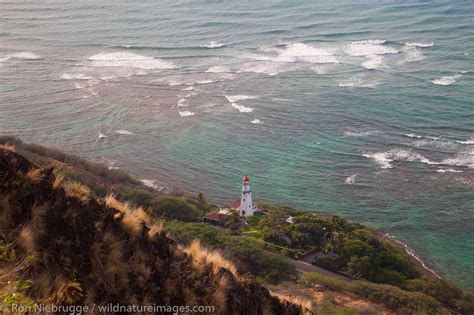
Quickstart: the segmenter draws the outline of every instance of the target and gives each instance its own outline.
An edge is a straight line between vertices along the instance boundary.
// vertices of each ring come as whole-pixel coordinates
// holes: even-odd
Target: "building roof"
[[[224,222],[228,220],[229,216],[229,215],[224,214],[216,212],[212,212],[207,214],[202,218],[205,219],[210,220],[218,222]]]
[[[241,208],[240,207],[241,201],[240,197],[239,199],[236,199],[233,203],[228,206],[228,208],[233,209]]]

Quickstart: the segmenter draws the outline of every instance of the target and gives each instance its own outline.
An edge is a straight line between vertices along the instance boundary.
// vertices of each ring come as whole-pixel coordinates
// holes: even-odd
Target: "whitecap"
[[[404,55],[405,57],[401,62],[401,63],[406,62],[420,61],[424,59],[425,59],[425,57],[421,51],[417,47],[413,46],[411,46],[403,48]]]
[[[283,71],[282,68],[282,64],[277,62],[250,62],[242,65],[240,69],[235,72],[240,73],[248,73],[265,74],[270,76],[274,76],[279,74],[279,73]]]
[[[351,184],[355,184],[356,180],[356,178],[358,174],[356,173],[357,174],[353,174],[349,176],[345,179],[345,183],[348,184],[353,185]]]
[[[104,134],[101,132],[100,132],[98,136],[99,139],[103,138],[107,138],[108,136]]]
[[[92,62],[92,66],[101,67],[117,67],[134,68],[146,70],[169,69],[176,67],[173,63],[152,57],[137,54],[128,52],[115,52],[107,53],[103,52],[92,56],[87,59]]]
[[[35,60],[42,59],[42,57],[32,52],[18,52],[20,53],[15,53],[7,56],[10,58],[22,59],[29,60]]]
[[[351,44],[360,45],[368,45],[366,44],[373,45],[381,45],[386,43],[386,40],[361,40],[359,41],[355,41],[351,42]]]
[[[467,140],[457,141],[456,142],[460,144],[462,144],[473,145],[474,143],[474,137],[471,137],[471,138]]]
[[[427,48],[431,47],[435,44],[432,42],[425,43],[413,42],[406,42],[405,45],[408,46],[412,47]]]
[[[297,60],[304,61],[310,63],[339,63],[339,60],[335,57],[333,53],[327,50],[319,48],[314,47],[306,44],[300,43],[293,43],[286,46],[286,49],[280,51],[278,57],[273,60],[277,61],[288,62],[293,62]]]
[[[255,119],[250,122],[253,124],[261,124],[262,122],[262,121],[258,119]]]
[[[367,43],[359,42],[353,42],[346,47],[345,51],[348,55],[356,57],[362,57],[374,55],[394,54],[400,52],[392,47],[380,44],[376,44],[368,42]]]
[[[396,161],[407,161],[414,162],[414,161],[423,163],[428,164],[438,164],[431,161],[427,158],[420,154],[411,151],[400,149],[392,149],[388,151],[372,153],[366,153],[362,155],[365,157],[374,159],[377,164],[383,169],[392,168],[391,162]]]
[[[238,101],[246,100],[250,100],[258,98],[256,96],[246,95],[225,95],[225,96],[230,103],[234,103]]]
[[[192,86],[187,87],[180,90],[184,91],[190,91],[194,90],[194,87]]]
[[[366,61],[362,63],[362,66],[367,69],[370,70],[379,68],[381,66],[383,62],[383,58],[379,55],[372,55],[368,57]]]
[[[354,76],[345,81],[341,81],[339,84],[340,87],[348,87],[352,88],[356,87],[373,88],[377,87],[380,83],[378,81],[371,79],[364,78],[356,76]]]
[[[190,105],[186,104],[185,105],[186,99],[186,98],[182,98],[178,100],[176,107],[186,107]]]
[[[224,47],[224,44],[218,43],[216,41],[212,41],[207,45],[201,46],[204,47],[211,49],[220,48]]]
[[[457,153],[454,157],[442,160],[439,164],[443,165],[456,166],[472,168],[474,168],[474,149],[473,149],[469,152],[463,152]]]
[[[70,80],[89,80],[94,78],[83,73],[77,72],[72,72],[70,73],[64,73],[61,75],[61,79]]]
[[[232,107],[236,108],[240,112],[244,113],[248,113],[253,111],[253,108],[248,107],[241,105],[240,105],[236,103],[232,103]]]
[[[134,135],[134,133],[127,130],[120,129],[115,131],[116,134],[125,135]]]
[[[224,66],[213,66],[206,70],[207,73],[225,73],[230,72],[230,69],[228,67]]]
[[[196,115],[194,114],[196,113],[189,111],[179,111],[179,115],[182,117],[187,117]]]
[[[432,83],[436,84],[437,85],[448,86],[454,83],[463,76],[459,74],[458,75],[450,76],[444,76],[438,79],[433,80]]]
[[[448,168],[446,169],[437,169],[436,172],[441,173],[462,173],[464,172],[460,170],[450,169],[452,168]]]
[[[367,130],[363,131],[348,131],[344,132],[345,137],[346,136],[357,137],[365,137],[378,133],[378,131],[374,130]]]

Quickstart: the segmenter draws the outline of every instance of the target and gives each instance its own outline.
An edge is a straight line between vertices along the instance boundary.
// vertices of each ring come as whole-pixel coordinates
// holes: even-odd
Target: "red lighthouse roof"
[[[250,180],[248,176],[244,176],[243,178],[243,182],[249,182]]]

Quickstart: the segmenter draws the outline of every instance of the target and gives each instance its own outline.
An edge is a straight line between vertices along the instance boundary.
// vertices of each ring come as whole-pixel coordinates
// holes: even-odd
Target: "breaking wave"
[[[400,149],[392,149],[388,151],[372,153],[366,153],[362,156],[369,158],[374,159],[374,161],[383,169],[387,169],[393,167],[391,163],[395,161],[402,161],[419,162],[427,164],[437,164],[420,154],[411,151]]]
[[[189,111],[179,111],[179,115],[182,117],[187,117],[196,115],[194,114],[196,113]]]
[[[254,109],[250,107],[245,107],[247,106],[240,105],[236,103],[232,103],[232,107],[233,107],[240,111],[238,112],[247,113],[252,112]]]
[[[457,75],[451,76],[444,76],[438,79],[433,80],[432,83],[443,86],[448,86],[454,83],[463,76],[460,74]]]
[[[92,56],[87,59],[92,62],[92,66],[99,67],[121,67],[141,69],[146,70],[169,69],[175,68],[175,65],[173,63],[152,57],[137,54],[128,52],[119,52],[105,53],[103,52]]]
[[[256,96],[246,95],[225,95],[225,96],[230,103],[234,103],[238,101],[246,100],[250,100],[258,98]]]

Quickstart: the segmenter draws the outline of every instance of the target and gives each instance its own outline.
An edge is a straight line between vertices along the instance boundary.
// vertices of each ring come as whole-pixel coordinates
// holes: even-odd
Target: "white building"
[[[240,216],[246,216],[244,217],[253,216],[255,211],[257,210],[253,205],[252,201],[252,197],[250,185],[250,180],[248,176],[245,176],[243,179],[241,195],[240,206]]]

